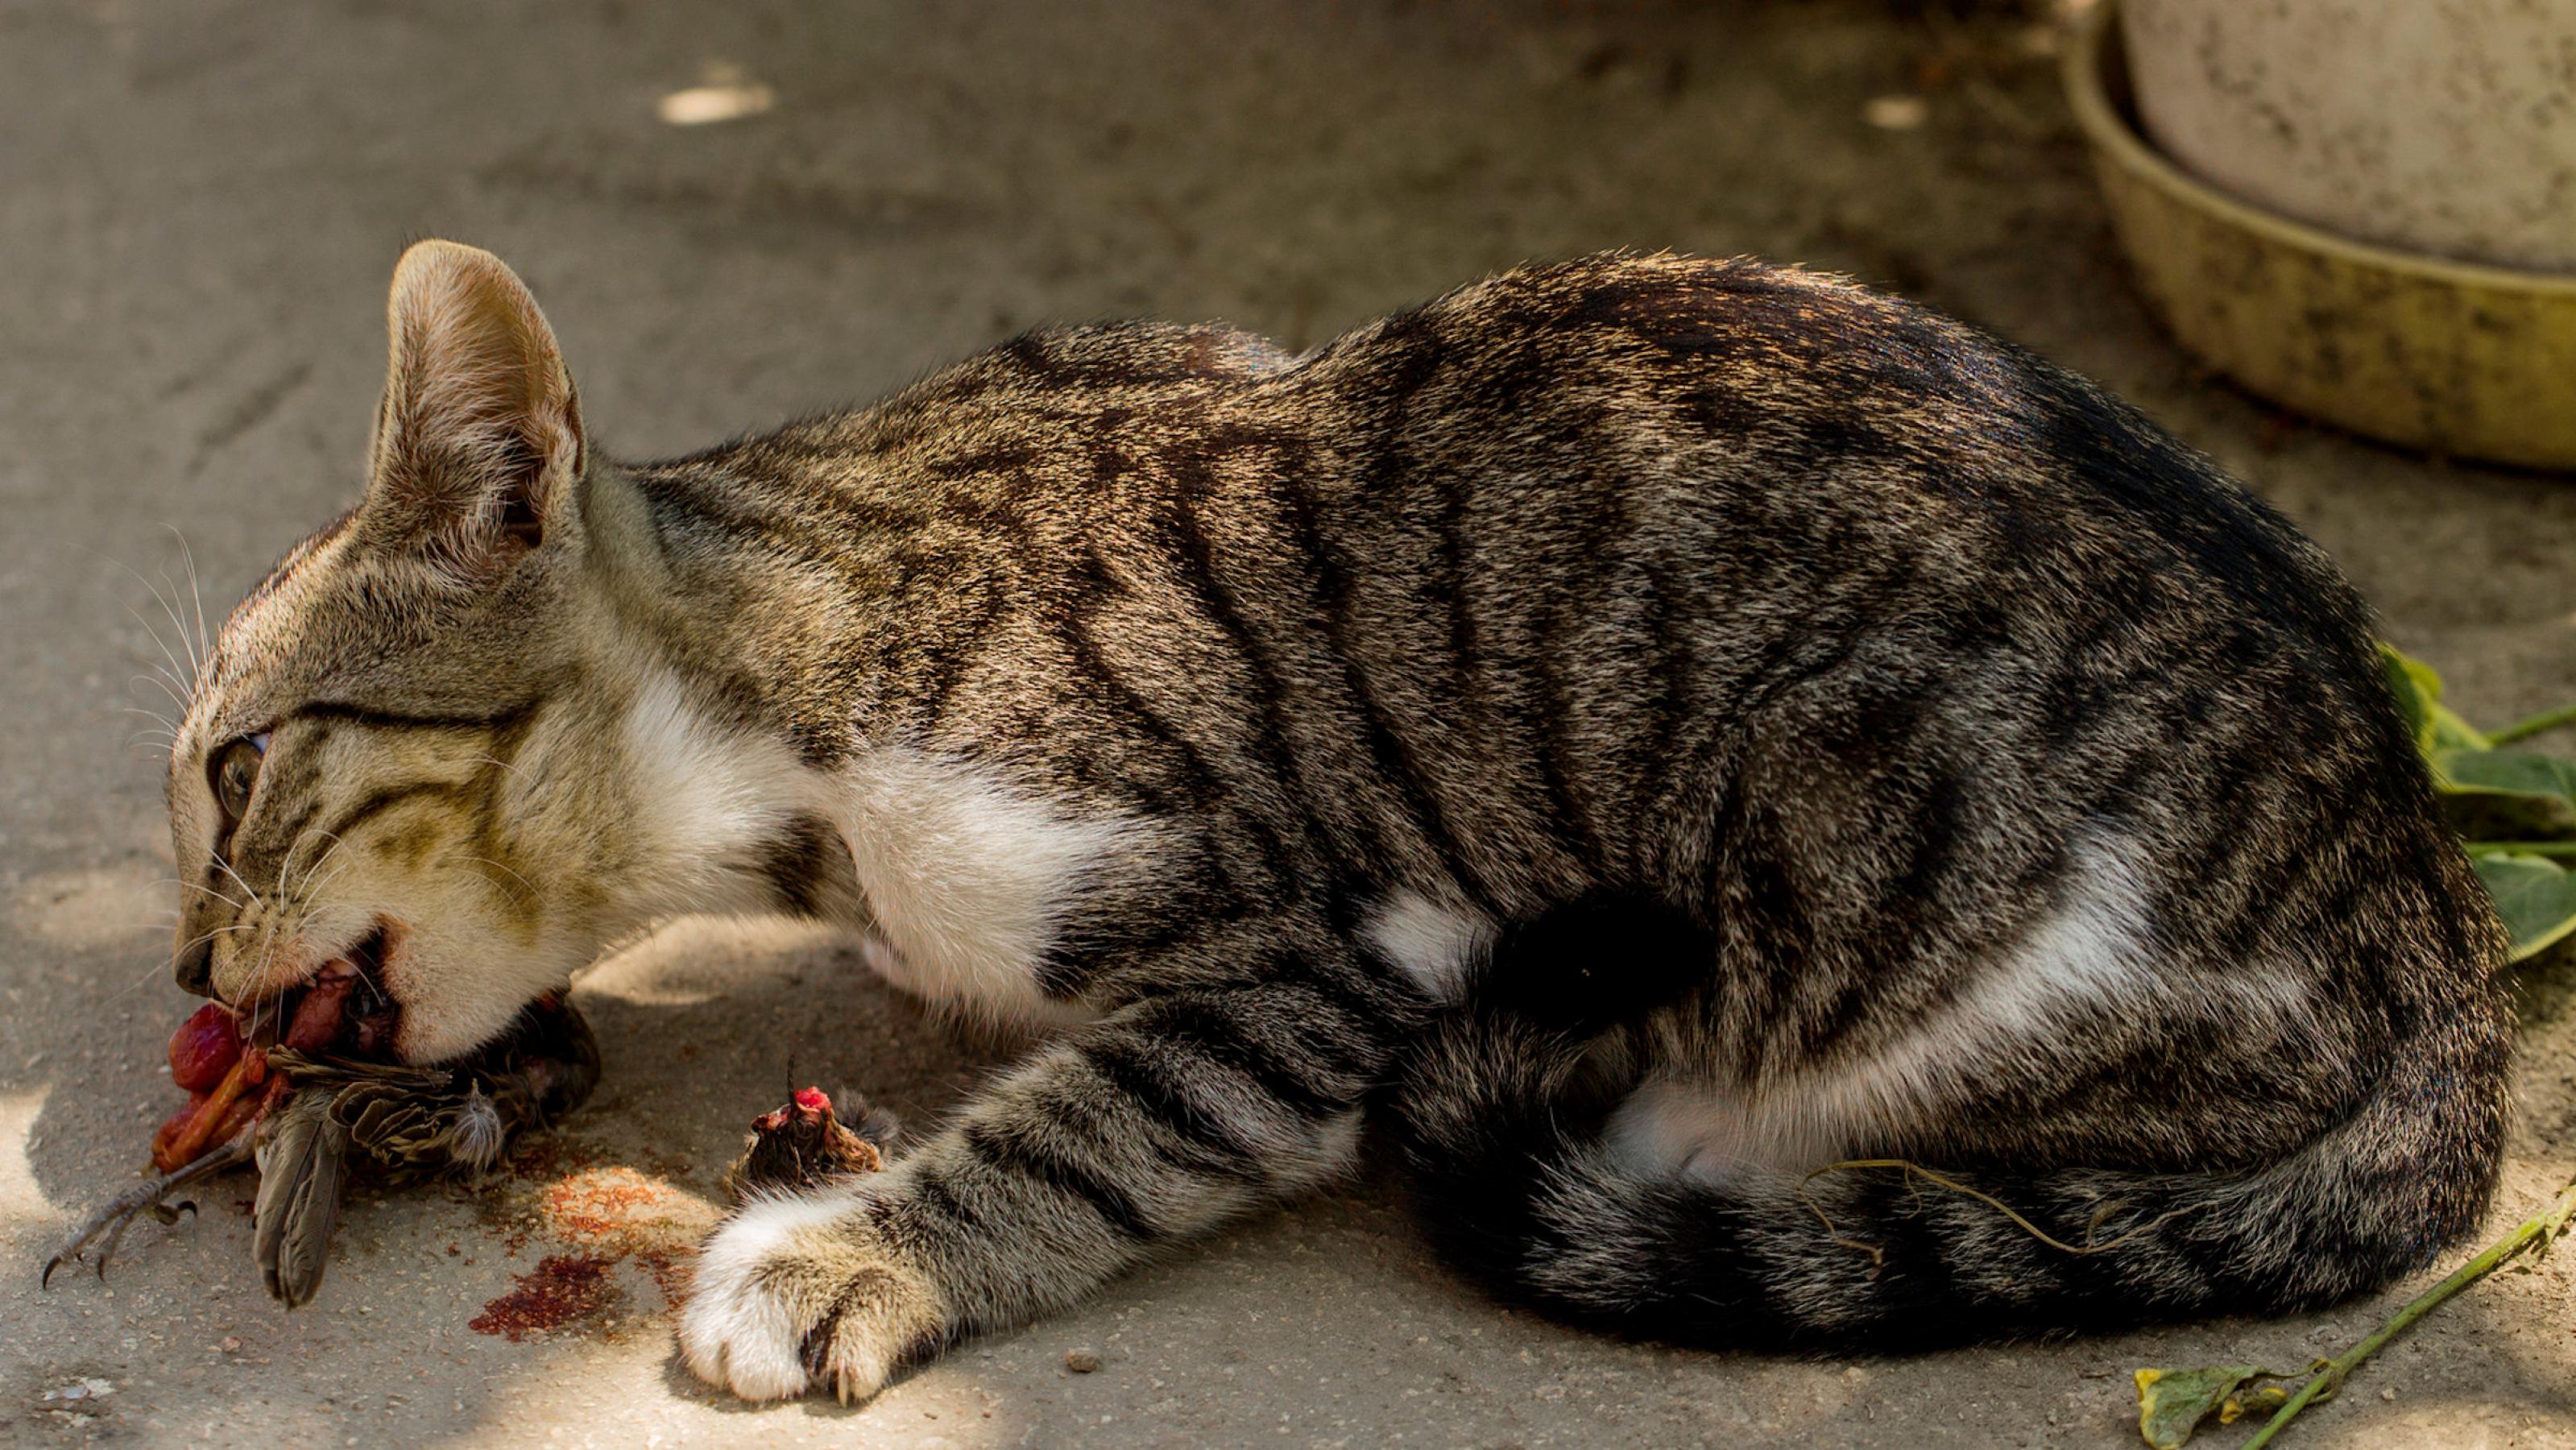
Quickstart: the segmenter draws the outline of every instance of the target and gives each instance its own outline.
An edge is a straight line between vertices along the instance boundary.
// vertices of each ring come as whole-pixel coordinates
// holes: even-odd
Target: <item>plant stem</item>
[[[2488,734],[2490,744],[2498,746],[2550,730],[2576,723],[2576,705],[2570,705],[2518,721]]]
[[[2472,855],[2502,854],[2506,853],[2550,857],[2557,856],[2576,857],[2576,840],[2553,840],[2549,841],[2472,841],[2463,843],[2465,850]]]
[[[2576,1216],[2576,1181],[2571,1181],[2545,1208],[2403,1308],[2385,1324],[2343,1354],[2330,1361],[2277,1411],[2261,1430],[2242,1444],[2239,1450],[2257,1450],[2268,1443],[2307,1405],[2332,1395],[2361,1363],[2433,1308],[2526,1251],[2545,1248]]]

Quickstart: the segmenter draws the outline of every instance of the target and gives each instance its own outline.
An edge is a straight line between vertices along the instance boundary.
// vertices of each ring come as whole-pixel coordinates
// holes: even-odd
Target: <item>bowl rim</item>
[[[2113,100],[2103,74],[2123,44],[2112,24],[2119,0],[2096,0],[2073,18],[2073,43],[2067,46],[2060,64],[2070,107],[2091,144],[2124,171],[2151,184],[2187,206],[2291,248],[2331,256],[2346,262],[2461,288],[2503,291],[2576,303],[2576,276],[2456,260],[2357,240],[2250,204],[2189,175],[2146,140]]]

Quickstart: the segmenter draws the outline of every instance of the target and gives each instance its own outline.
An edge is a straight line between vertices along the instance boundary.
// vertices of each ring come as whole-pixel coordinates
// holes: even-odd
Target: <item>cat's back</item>
[[[1295,359],[1266,338],[1219,323],[1177,324],[1140,319],[1035,328],[923,378],[873,406],[801,419],[767,435],[738,441],[713,454],[738,467],[785,475],[803,470],[920,494],[930,482],[972,481],[979,474],[1014,473],[1057,487],[1076,477],[1099,450],[1116,445],[1141,454],[1182,444],[1202,423],[1205,403],[1290,367]]]
[[[2349,595],[2324,555],[2242,485],[2102,388],[1972,326],[1841,277],[1754,260],[1611,253],[1508,271],[1343,335],[1291,368],[1264,374],[1249,392],[1284,425],[1400,451],[1420,469],[1348,468],[1372,487],[1430,486],[1446,464],[1496,485],[1566,493],[1606,489],[1765,516],[1793,511],[1809,521],[1874,516],[1923,545],[1980,549],[1974,566],[2096,565],[2121,552],[2160,564],[2175,557],[2237,596],[2295,608],[2280,587],[2293,582],[2311,599]]]
[[[1656,593],[1745,624],[1792,614],[1799,629],[1869,628],[1946,612],[1974,631],[2091,638],[2112,659],[2168,647],[2213,669],[2282,663],[2351,708],[2384,712],[2366,608],[2323,552],[2241,484],[2100,387],[1973,327],[1842,278],[1752,261],[1607,254],[1507,272],[1355,331],[1243,388],[1237,407],[1321,447],[1326,461],[1297,480],[1356,575],[1437,572],[1472,593],[1475,555],[1515,598],[1562,592],[1565,608],[1652,564]]]

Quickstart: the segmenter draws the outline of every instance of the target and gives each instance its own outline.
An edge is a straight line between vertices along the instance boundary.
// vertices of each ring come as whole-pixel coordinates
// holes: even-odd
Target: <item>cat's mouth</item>
[[[310,1055],[327,1053],[365,1059],[389,1058],[401,1023],[401,1007],[384,987],[383,967],[394,927],[381,919],[371,931],[351,947],[325,961],[307,980],[241,1009],[251,1022],[250,1041],[261,1048],[282,1045]]]

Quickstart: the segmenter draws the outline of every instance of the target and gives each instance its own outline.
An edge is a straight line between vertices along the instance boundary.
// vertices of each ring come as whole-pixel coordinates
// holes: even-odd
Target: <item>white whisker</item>
[[[165,523],[164,527],[169,529],[181,547],[196,629],[196,648],[191,652],[197,663],[195,679],[201,683],[213,658],[213,642],[206,623],[199,573],[193,557],[193,551],[183,533],[176,525]]]
[[[302,899],[308,909],[321,899],[321,894],[335,884],[342,875],[346,874],[351,862],[342,860],[318,880],[312,879],[312,873],[308,873],[308,882],[302,889]]]
[[[315,827],[297,841],[296,848],[301,848],[305,840],[324,837],[328,843],[304,871],[304,882],[300,889],[289,888],[288,882],[293,868],[291,848],[281,867],[278,893],[280,900],[290,902],[302,901],[309,911],[313,898],[315,877],[346,842],[336,833]]]
[[[526,891],[529,899],[532,903],[541,899],[541,893],[521,875],[502,863],[479,857],[469,857],[468,860],[481,865],[490,866],[506,873]]]
[[[160,688],[182,703],[183,711],[191,689],[185,680],[168,665],[145,660],[151,672],[148,677]],[[166,655],[168,647],[163,646]]]
[[[192,694],[201,673],[200,667],[204,654],[192,638],[186,619],[179,612],[176,601],[177,587],[173,582],[167,594],[151,579],[121,559],[84,546],[84,551],[113,565],[149,589],[178,631],[183,645],[188,646],[189,667],[182,670],[178,655],[149,623],[130,604],[125,606],[170,661],[174,675],[179,676],[182,687]],[[195,638],[203,638],[202,624]],[[186,546],[183,536],[181,542],[184,554]],[[198,615],[202,619],[201,601]],[[189,564],[193,572],[192,554]]]
[[[183,667],[177,653],[136,609],[129,604],[123,606],[131,618],[144,629],[167,663],[166,669],[159,665],[153,666],[175,686],[184,709],[194,690],[194,680]],[[136,578],[151,588],[151,582],[136,574]],[[156,602],[161,598],[156,588],[155,593]],[[164,601],[165,611],[171,607]]]
[[[149,683],[162,690],[185,709],[187,701],[179,692],[165,671],[155,666],[155,674],[141,674],[130,677],[128,683],[129,690],[137,684]]]
[[[237,932],[253,930],[253,925],[242,923],[234,923],[213,928],[180,945],[176,950],[183,951],[210,940],[216,936]]]
[[[246,904],[207,884],[183,881],[174,877],[156,879],[153,885],[172,885],[180,887],[184,891],[194,891],[213,897],[231,907],[237,912],[248,911],[255,902]]]
[[[236,910],[256,910],[261,908],[264,904],[260,895],[232,866],[219,855],[212,857],[215,864],[227,875],[237,883],[250,898],[249,908],[244,908],[236,904]]]

